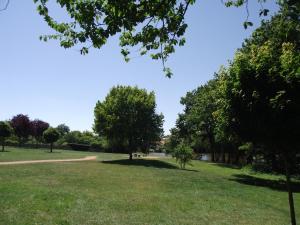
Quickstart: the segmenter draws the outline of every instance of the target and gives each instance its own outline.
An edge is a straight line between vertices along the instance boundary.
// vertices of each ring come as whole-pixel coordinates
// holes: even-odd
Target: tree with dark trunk
[[[290,8],[286,7],[281,10],[278,15],[274,16],[270,21],[266,21],[253,33],[252,37],[246,40],[242,48],[237,52],[235,57],[228,70],[228,78],[226,82],[226,94],[229,106],[228,110],[230,118],[231,126],[243,141],[250,142],[263,146],[262,153],[273,157],[281,156],[279,159],[285,167],[287,189],[289,198],[290,211],[291,221],[292,225],[296,225],[296,220],[291,183],[291,175],[290,171],[293,166],[293,160],[299,152],[300,140],[300,90],[300,3],[297,7]]]
[[[53,143],[57,141],[58,140],[60,135],[58,131],[54,128],[50,128],[52,127],[48,128],[45,132],[44,130],[43,137],[44,138],[46,142],[50,144],[50,151],[52,154],[53,148]]]
[[[99,136],[104,136],[112,146],[118,146],[117,149],[121,149],[129,155],[129,159],[132,159],[132,154],[137,151],[148,152],[150,146],[156,144],[161,139],[163,131],[162,129],[163,115],[155,112],[156,105],[154,92],[148,93],[146,90],[128,86],[118,86],[112,88],[103,102],[97,102],[95,109],[95,121],[94,128],[95,132],[99,134]]]
[[[2,121],[0,121],[0,140],[2,147],[2,151],[4,151],[5,142],[6,138],[10,137],[12,133],[12,129],[9,124],[9,123]]]

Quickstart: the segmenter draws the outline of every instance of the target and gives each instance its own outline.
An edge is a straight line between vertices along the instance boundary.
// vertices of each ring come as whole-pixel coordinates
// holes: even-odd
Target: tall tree
[[[239,50],[229,68],[229,76],[227,80],[227,97],[229,101],[230,108],[229,109],[231,125],[233,128],[244,141],[248,141],[265,146],[264,151],[265,153],[279,158],[284,163],[286,171],[286,180],[290,206],[291,219],[292,225],[296,224],[296,221],[290,177],[290,170],[293,165],[296,154],[300,152],[299,148],[300,144],[300,132],[299,128],[300,124],[300,31],[300,4],[298,8],[284,9],[270,21],[264,22],[261,27],[254,32],[251,38],[245,42],[243,48]]]
[[[155,112],[156,105],[154,92],[148,93],[146,90],[128,86],[116,86],[111,89],[103,102],[97,102],[94,112],[95,114],[95,119],[94,130],[101,136],[105,136],[112,145],[117,145],[129,154],[131,160],[132,158],[132,153],[138,151],[147,152],[151,146],[160,140],[163,132],[162,127],[163,119],[163,115]]]
[[[12,133],[12,130],[9,124],[9,123],[2,121],[0,121],[0,140],[2,147],[2,151],[4,151],[5,142],[6,138],[10,137]]]
[[[34,137],[37,143],[39,142],[40,143],[42,142],[43,134],[43,132],[49,128],[49,124],[48,123],[41,120],[36,119],[32,121],[31,122],[31,133],[33,137]]]
[[[213,79],[206,84],[192,91],[187,93],[186,96],[181,99],[181,104],[185,105],[184,114],[180,115],[176,125],[181,131],[184,130],[187,134],[185,138],[189,143],[193,140],[198,139],[202,142],[206,140],[209,144],[209,149],[211,153],[212,157],[212,161],[215,161],[216,144],[215,137],[215,119],[213,114],[217,109],[217,101],[216,97],[217,83],[217,79]],[[183,119],[185,121],[180,123]]]
[[[31,125],[29,117],[27,115],[19,114],[18,114],[11,119],[10,123],[13,129],[16,136],[18,137],[19,141],[19,145],[20,145],[25,142],[28,138],[31,132]]]

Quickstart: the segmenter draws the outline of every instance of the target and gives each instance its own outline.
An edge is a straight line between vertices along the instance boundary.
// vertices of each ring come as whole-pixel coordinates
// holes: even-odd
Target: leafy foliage
[[[50,143],[50,150],[52,153],[53,143],[55,142],[59,139],[60,133],[54,128],[51,127],[49,128],[45,131],[44,130],[43,137],[47,143]]]
[[[0,121],[0,141],[2,145],[2,151],[4,151],[4,147],[6,138],[10,137],[12,133],[12,129],[9,124],[9,123],[2,121]]]
[[[48,123],[41,120],[35,119],[37,120],[34,120],[30,122],[31,124],[31,132],[32,136],[37,140],[35,141],[42,142],[43,132],[49,128],[49,124]]]
[[[29,117],[27,115],[19,114],[18,114],[11,119],[10,123],[14,131],[14,134],[18,137],[19,141],[19,144],[26,141],[28,138],[31,132],[31,125]]]
[[[60,45],[65,48],[70,48],[76,45],[81,45],[81,54],[88,54],[90,47],[100,48],[105,44],[110,37],[119,34],[121,53],[127,63],[130,59],[131,52],[137,51],[132,47],[136,47],[140,55],[144,55],[149,54],[152,59],[162,61],[164,71],[167,77],[173,76],[170,68],[166,67],[165,63],[170,55],[175,52],[175,47],[184,45],[186,41],[184,35],[188,26],[185,20],[186,13],[191,5],[195,4],[196,0],[137,0],[115,1],[95,0],[89,1],[75,0],[71,1],[67,0],[56,0],[56,3],[68,13],[69,18],[68,22],[58,22],[51,14],[49,7],[49,0],[33,0],[37,5],[38,12],[43,17],[46,22],[56,33],[51,35],[40,36],[40,39],[46,41],[50,39],[56,39],[60,41]],[[246,5],[248,15],[248,0],[239,0],[235,1],[225,1],[227,7],[234,6],[238,7]],[[268,9],[262,8],[260,15],[268,15]],[[252,26],[252,23],[247,19],[244,23],[244,27]],[[264,1],[258,0],[259,4]]]
[[[179,163],[181,169],[185,169],[186,164],[190,162],[192,160],[193,156],[193,152],[192,148],[191,148],[187,145],[182,142],[175,148],[175,149],[173,153],[173,157],[175,157],[177,162]]]
[[[104,136],[115,150],[128,152],[132,158],[132,153],[138,151],[147,152],[152,145],[156,144],[156,142],[160,140],[163,132],[162,127],[163,119],[163,115],[156,114],[155,110],[156,106],[154,92],[147,93],[146,90],[128,86],[118,86],[112,88],[103,102],[97,102],[94,113],[95,113],[95,120],[94,129],[100,136]]]
[[[57,130],[60,134],[60,136],[63,136],[69,133],[70,132],[70,128],[66,125],[65,124],[61,124],[56,127]]]

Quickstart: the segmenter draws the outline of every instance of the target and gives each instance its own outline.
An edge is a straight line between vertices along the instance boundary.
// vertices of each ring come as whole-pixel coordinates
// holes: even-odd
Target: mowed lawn
[[[107,225],[114,224],[124,225],[129,224],[141,225],[152,224],[170,225],[201,224],[229,225],[242,224],[284,225],[289,223],[288,199],[283,184],[279,181],[283,177],[259,174],[252,174],[244,170],[230,168],[220,165],[196,161],[192,162],[193,166],[188,166],[187,170],[179,170],[173,159],[156,160],[152,159],[141,159],[129,162],[126,155],[101,153],[92,153],[57,150],[52,155],[43,150],[13,149],[9,148],[7,152],[0,153],[0,161],[39,159],[48,159],[79,158],[90,155],[97,155],[97,161],[74,162],[0,166],[0,224],[6,225],[49,224],[76,224],[80,225],[99,224]],[[295,199],[297,218],[300,222],[300,193],[295,193]]]

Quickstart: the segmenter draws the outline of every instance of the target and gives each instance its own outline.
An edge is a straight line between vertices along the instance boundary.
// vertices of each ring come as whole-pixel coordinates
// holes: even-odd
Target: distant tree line
[[[49,123],[39,119],[31,120],[28,115],[18,114],[11,119],[7,121],[0,121],[0,140],[3,151],[5,145],[16,146],[41,148],[42,147],[48,147],[48,144],[50,144],[52,150],[53,145],[60,148],[64,149],[85,150],[94,150],[98,151],[102,150],[107,147],[104,140],[97,135],[92,132],[86,131],[82,132],[78,131],[70,131],[70,128],[66,124],[61,124],[56,127],[50,127]]]

